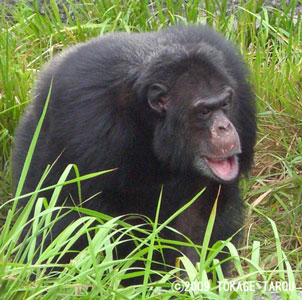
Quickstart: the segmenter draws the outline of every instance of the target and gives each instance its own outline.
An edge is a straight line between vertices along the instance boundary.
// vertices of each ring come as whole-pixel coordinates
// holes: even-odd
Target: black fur
[[[86,204],[89,208],[114,216],[128,213],[141,213],[153,219],[162,183],[165,187],[160,217],[164,220],[193,197],[206,185],[206,191],[195,204],[176,219],[174,226],[192,239],[196,244],[201,244],[209,216],[220,182],[209,175],[205,169],[195,170],[192,164],[195,155],[191,143],[195,133],[187,126],[192,98],[205,96],[209,93],[215,94],[215,86],[211,88],[213,81],[219,86],[229,85],[234,91],[232,112],[229,117],[238,132],[242,152],[239,156],[240,173],[246,173],[251,167],[256,134],[255,113],[253,95],[247,80],[247,71],[244,63],[234,47],[217,33],[205,26],[175,26],[158,32],[142,33],[116,33],[103,36],[69,49],[53,59],[41,73],[37,82],[33,100],[23,118],[16,134],[13,155],[13,172],[14,184],[18,182],[22,168],[35,128],[40,117],[53,79],[50,102],[24,187],[22,193],[29,193],[35,189],[46,166],[58,159],[43,186],[55,184],[67,164],[73,163],[77,165],[82,175],[118,167],[117,171],[82,182],[82,199],[86,199],[99,192],[104,192]],[[238,191],[238,179],[222,184],[212,241],[228,238],[242,226],[244,218],[243,202]],[[166,112],[160,113],[152,108],[148,102],[148,92],[151,86],[160,83],[168,89],[168,107]],[[74,205],[68,194],[77,200],[77,186],[69,185],[63,191],[60,199],[62,203],[67,199],[66,205]],[[54,236],[78,215],[72,214],[56,224],[53,231]],[[182,249],[193,261],[198,258],[192,249]],[[50,200],[51,190],[42,194]],[[24,206],[28,199],[20,200],[20,206]],[[175,257],[170,257],[171,264]]]

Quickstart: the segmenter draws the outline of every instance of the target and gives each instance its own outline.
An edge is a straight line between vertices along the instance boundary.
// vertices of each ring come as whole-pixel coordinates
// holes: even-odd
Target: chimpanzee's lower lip
[[[228,182],[233,180],[238,176],[239,172],[239,166],[238,159],[237,155],[233,155],[225,158],[218,158],[212,159],[214,158],[205,157],[205,161],[215,176],[219,179],[225,182]]]

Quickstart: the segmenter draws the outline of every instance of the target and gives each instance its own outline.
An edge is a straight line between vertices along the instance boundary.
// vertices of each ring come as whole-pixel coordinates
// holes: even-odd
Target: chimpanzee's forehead
[[[202,69],[196,70],[184,73],[177,81],[175,88],[176,92],[178,95],[187,97],[191,99],[206,98],[211,96],[214,94],[219,93],[225,89],[225,87],[232,87],[230,80],[225,76],[214,70],[208,70]]]

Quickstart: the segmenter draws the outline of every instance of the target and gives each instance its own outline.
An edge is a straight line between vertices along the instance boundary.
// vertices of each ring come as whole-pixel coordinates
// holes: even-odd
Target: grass
[[[137,1],[99,1],[85,0],[60,2],[51,0],[45,8],[45,13],[41,15],[38,5],[30,6],[23,1],[12,7],[1,4],[0,17],[0,215],[1,226],[0,237],[0,299],[171,299],[175,297],[181,299],[224,299],[239,296],[243,299],[254,299],[255,294],[252,290],[232,292],[221,290],[218,282],[231,282],[224,277],[214,256],[223,248],[221,242],[216,244],[208,256],[201,255],[202,264],[195,266],[183,257],[181,265],[187,275],[191,287],[199,282],[204,284],[203,291],[189,290],[182,294],[172,289],[170,280],[177,276],[178,269],[163,274],[160,282],[152,286],[147,280],[153,269],[150,264],[154,250],[163,247],[177,247],[177,242],[160,240],[158,236],[163,224],[151,223],[149,231],[137,227],[129,238],[137,240],[137,249],[125,260],[113,260],[114,248],[122,240],[112,239],[119,231],[127,237],[131,232],[126,220],[118,218],[113,219],[98,212],[89,211],[73,225],[67,227],[57,241],[41,254],[49,263],[40,265],[23,263],[25,255],[30,263],[34,255],[32,246],[37,242],[34,234],[18,246],[16,241],[27,221],[30,206],[36,204],[33,231],[47,233],[51,225],[47,213],[56,214],[56,195],[51,199],[46,210],[42,210],[44,202],[33,194],[27,208],[18,217],[14,217],[16,200],[11,193],[10,156],[14,131],[25,108],[31,98],[30,94],[37,71],[54,55],[67,47],[97,35],[115,31],[137,31],[156,30],[177,23],[206,23],[215,27],[238,46],[251,70],[251,82],[256,93],[258,109],[258,137],[254,168],[250,178],[242,180],[241,185],[249,210],[246,231],[245,247],[238,252],[229,241],[225,242],[233,257],[236,277],[232,280],[242,282],[258,280],[259,293],[269,298],[269,292],[264,290],[263,282],[285,281],[302,288],[302,215],[302,54],[302,15],[296,16],[297,1],[291,1],[288,6],[282,0],[282,8],[265,7],[261,1],[252,0],[243,2],[231,12],[227,10],[227,1]],[[50,264],[56,265],[54,254],[68,251],[71,242],[78,236],[87,234],[90,230],[96,230],[97,234],[90,242],[90,246],[79,254],[74,261],[54,278],[43,273]],[[142,255],[147,253],[147,271],[136,270],[145,274],[144,284],[125,289],[120,283],[121,278],[127,277],[126,270],[133,267],[133,261],[142,259]],[[211,269],[214,261],[217,277],[210,282],[204,268]],[[281,291],[283,299],[296,299],[296,287],[291,291]],[[146,235],[150,238],[146,240],[134,236],[136,231]],[[29,278],[34,269],[37,274],[36,280],[30,282]],[[55,187],[58,193],[66,181],[63,175],[61,184]],[[208,238],[214,220],[215,210],[209,224]],[[144,242],[148,247],[143,250]]]

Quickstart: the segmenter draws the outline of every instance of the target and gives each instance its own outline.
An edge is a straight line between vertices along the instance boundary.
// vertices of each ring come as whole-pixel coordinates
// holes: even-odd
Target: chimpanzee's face
[[[202,176],[206,176],[221,182],[229,182],[235,179],[239,173],[239,165],[238,156],[241,152],[240,141],[237,131],[231,120],[234,114],[235,100],[235,92],[227,80],[217,75],[213,76],[210,74],[195,73],[194,76],[189,72],[178,79],[176,87],[170,90],[161,84],[156,84],[150,87],[149,92],[149,103],[152,108],[162,115],[162,121],[155,132],[154,139],[154,148],[158,157],[173,169],[187,170],[188,168]]]

